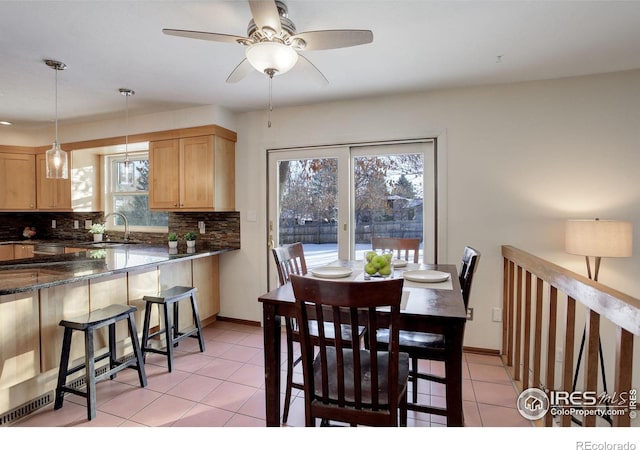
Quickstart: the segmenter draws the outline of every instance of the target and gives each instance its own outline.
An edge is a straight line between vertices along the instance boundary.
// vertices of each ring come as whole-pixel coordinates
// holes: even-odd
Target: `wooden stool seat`
[[[54,409],[61,409],[66,391],[87,398],[87,414],[89,421],[96,417],[96,383],[107,378],[114,379],[117,372],[127,368],[137,369],[141,387],[146,387],[147,381],[143,359],[138,339],[137,331],[133,314],[138,309],[134,306],[115,304],[95,310],[85,315],[70,319],[60,321],[59,325],[64,327],[64,333],[55,399]],[[127,320],[134,354],[133,358],[127,357],[116,359],[116,342],[115,329],[116,323],[121,320]],[[70,348],[73,331],[84,331],[85,343],[85,361],[69,369]],[[108,328],[109,351],[96,357],[94,353],[94,331],[107,326]],[[85,371],[85,390],[80,390],[75,379],[73,384],[67,385],[67,376],[84,369]],[[96,376],[95,364],[105,358],[109,358],[108,370]]]
[[[155,353],[167,356],[168,371],[171,372],[173,364],[173,348],[178,346],[178,342],[187,337],[198,338],[200,351],[204,353],[205,347],[196,300],[196,294],[197,288],[193,287],[179,286],[175,286],[163,291],[155,296],[144,296],[143,299],[146,303],[145,310],[143,334],[141,347],[143,358],[146,358],[146,353]],[[187,330],[179,330],[178,302],[189,297],[192,310],[193,320],[195,326]],[[150,325],[151,309],[154,304],[161,308],[164,316],[164,325],[160,324],[160,329],[154,333],[150,333]],[[165,348],[157,348],[150,345],[149,340],[157,336],[165,335]],[[170,314],[169,306],[173,304],[173,314]]]

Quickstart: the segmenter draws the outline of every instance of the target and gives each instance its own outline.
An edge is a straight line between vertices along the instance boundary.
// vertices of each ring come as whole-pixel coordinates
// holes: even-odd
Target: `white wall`
[[[255,299],[267,289],[266,206],[266,148],[352,142],[370,138],[421,137],[437,134],[443,137],[439,151],[447,161],[446,185],[447,207],[446,251],[439,261],[458,264],[464,245],[472,245],[483,253],[470,298],[476,315],[466,328],[465,345],[499,350],[501,343],[501,324],[490,321],[491,307],[501,307],[502,285],[501,245],[510,244],[584,274],[584,258],[564,253],[564,220],[571,218],[599,218],[632,220],[636,237],[633,259],[603,259],[600,282],[639,298],[640,290],[636,277],[640,269],[640,189],[636,178],[640,160],[640,70],[605,75],[433,92],[278,109],[272,112],[272,128],[267,128],[266,111],[238,115],[236,207],[241,212],[242,250],[226,257],[222,266],[222,316],[254,320],[261,320],[261,307]],[[246,221],[246,211],[257,211],[258,222]],[[248,284],[245,277],[250,274],[256,281]]]

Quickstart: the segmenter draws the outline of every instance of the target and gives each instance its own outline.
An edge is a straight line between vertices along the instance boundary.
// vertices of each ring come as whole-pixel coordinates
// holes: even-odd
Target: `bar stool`
[[[54,407],[56,410],[61,408],[64,400],[64,393],[68,392],[87,398],[87,416],[90,421],[96,416],[96,383],[107,378],[114,379],[117,372],[127,368],[137,369],[141,387],[146,387],[147,381],[142,353],[140,347],[133,313],[138,309],[134,306],[115,304],[95,310],[85,315],[66,320],[61,320],[59,325],[64,327],[64,332]],[[133,358],[126,356],[120,359],[116,359],[116,323],[121,320],[127,320],[133,349]],[[69,369],[70,350],[73,331],[84,331],[85,347],[85,361]],[[108,325],[108,333],[109,351],[97,357],[94,353],[94,331]],[[67,377],[72,374],[83,369],[85,370],[85,390],[80,390],[76,379],[67,386]],[[109,357],[108,371],[96,376],[96,363]]]
[[[143,334],[141,348],[144,360],[148,352],[166,355],[168,367],[168,371],[171,372],[173,363],[173,348],[178,346],[179,341],[188,337],[198,338],[200,351],[204,352],[205,346],[200,323],[196,299],[196,294],[197,288],[193,287],[179,286],[175,286],[163,291],[156,296],[144,296],[142,300],[146,301]],[[179,330],[179,320],[178,311],[179,301],[183,300],[189,298],[192,309],[194,328],[182,331]],[[164,329],[160,323],[160,329],[150,335],[150,323],[151,309],[154,304],[161,308],[164,316]],[[166,344],[164,349],[150,346],[149,341],[153,337],[164,334]],[[169,306],[173,304],[173,314],[170,314]]]

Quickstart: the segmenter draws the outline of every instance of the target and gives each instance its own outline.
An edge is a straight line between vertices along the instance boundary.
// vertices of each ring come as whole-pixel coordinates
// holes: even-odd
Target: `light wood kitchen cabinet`
[[[38,295],[37,290],[7,295],[0,295],[0,359],[1,363],[0,380],[0,411],[7,411],[13,406],[23,404],[33,398],[34,386],[33,380],[40,374],[40,329]],[[23,276],[29,276],[27,271]]]
[[[35,210],[36,206],[36,182],[35,155],[23,153],[8,153],[0,152],[0,210]]]
[[[211,211],[230,211],[235,209],[235,143],[217,135],[208,135],[150,142],[149,153],[150,167],[149,208],[156,210]]]
[[[34,245],[30,244],[14,244],[13,248],[14,258],[15,259],[31,258],[34,257]]]
[[[6,261],[13,260],[14,258],[14,246],[10,244],[6,245],[0,245],[0,261]]]
[[[37,209],[42,210],[62,210],[71,211],[72,207],[71,194],[71,176],[67,179],[50,179],[46,178],[46,161],[44,153],[36,155],[36,164],[37,174],[36,178],[37,182],[36,187],[36,199]]]

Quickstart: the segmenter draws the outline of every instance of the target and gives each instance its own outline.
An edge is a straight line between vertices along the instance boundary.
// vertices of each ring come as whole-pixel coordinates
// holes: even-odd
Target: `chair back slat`
[[[303,275],[307,274],[307,266],[302,243],[299,242],[290,244],[274,248],[272,250],[278,273],[280,285],[283,285],[289,282],[290,276],[293,274]]]
[[[465,247],[461,263],[459,276],[459,280],[461,287],[463,299],[466,308],[468,307],[471,288],[473,278],[479,259],[481,255],[478,251],[471,247]]]
[[[372,237],[372,249],[376,251],[389,251],[393,253],[394,257],[416,263],[419,263],[419,256],[420,238],[394,238]]]
[[[387,328],[399,320],[400,304],[402,293],[403,279],[394,279],[364,282],[327,280],[304,276],[292,275],[290,279],[296,299],[303,364],[305,395],[305,403],[309,399],[308,409],[312,417],[332,419],[349,423],[383,424],[381,417],[386,416],[388,422],[392,413],[397,416],[398,404],[398,369],[399,347],[398,329],[394,326],[390,327],[391,337],[388,349],[380,351],[374,343],[377,329]],[[352,333],[350,339],[343,338],[340,329],[348,325],[352,330],[367,326],[369,343],[362,342],[356,332]],[[327,322],[333,322],[336,339],[329,340],[322,331]],[[310,335],[310,321],[317,321],[319,331],[316,336]]]

